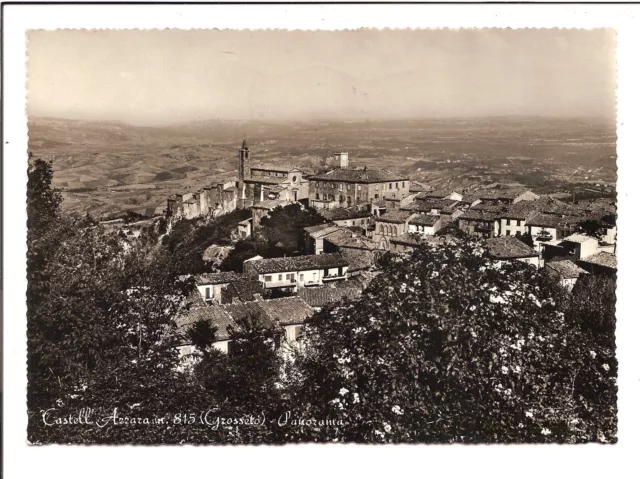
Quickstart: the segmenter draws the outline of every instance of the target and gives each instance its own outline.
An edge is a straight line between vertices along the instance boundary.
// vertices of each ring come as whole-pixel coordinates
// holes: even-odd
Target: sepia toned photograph
[[[616,31],[612,29],[362,29],[354,30],[30,30],[27,35],[28,150],[23,158],[27,182],[27,437],[30,444],[165,444],[420,443],[617,443],[616,277],[617,265]]]

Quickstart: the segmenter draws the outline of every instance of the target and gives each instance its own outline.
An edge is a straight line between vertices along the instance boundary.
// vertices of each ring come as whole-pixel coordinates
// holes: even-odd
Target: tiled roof
[[[237,273],[233,272],[219,272],[215,273],[205,273],[194,275],[194,278],[196,282],[196,285],[209,285],[227,283],[231,282],[231,281],[243,279],[243,276]],[[184,275],[179,277],[182,279],[187,279],[192,275]]]
[[[384,170],[370,169],[335,169],[326,173],[318,175],[310,176],[308,180],[315,181],[338,181],[352,183],[381,183],[395,181],[405,181],[409,180],[409,176],[398,174]]]
[[[558,215],[543,213],[538,213],[531,218],[527,220],[527,224],[534,226],[556,228],[561,224],[563,220],[562,216]]]
[[[587,273],[586,271],[578,266],[574,263],[568,260],[561,260],[559,261],[546,262],[545,266],[550,269],[561,275],[562,277],[567,279],[572,278],[576,278],[583,274]]]
[[[383,215],[376,217],[376,221],[383,222],[399,223],[403,223],[412,217],[415,213],[410,211],[398,210],[393,210]]]
[[[511,259],[537,256],[536,251],[515,237],[511,236],[505,236],[503,237],[496,237],[485,240],[489,254],[489,255],[495,259]]]
[[[260,301],[256,303],[265,313],[273,323],[278,324],[282,326],[296,324],[302,324],[308,318],[314,314],[313,309],[304,301],[298,297],[286,297],[264,301]]]
[[[371,215],[366,209],[358,207],[350,207],[346,208],[319,209],[318,213],[326,219],[333,221],[348,219],[359,218],[363,218],[367,217]]]
[[[417,198],[420,199],[448,199],[448,197],[457,192],[453,190],[447,190],[442,189],[438,190],[427,191],[419,194]]]
[[[179,334],[186,335],[191,327],[197,322],[201,320],[207,321],[213,326],[217,327],[216,336],[216,340],[225,340],[229,339],[228,330],[228,326],[233,326],[235,325],[231,315],[220,305],[215,304],[210,306],[190,310],[178,318],[176,322]]]
[[[251,175],[243,181],[247,182],[256,183],[273,184],[277,185],[288,181],[288,177],[274,177],[255,175]]]
[[[595,254],[589,256],[579,261],[586,263],[609,268],[613,269],[617,269],[617,259],[615,254],[607,252],[602,251]]]
[[[339,289],[327,287],[318,287],[314,288],[302,288],[297,295],[310,306],[314,308],[318,308],[337,303],[343,300],[350,300],[357,299],[361,294],[361,290],[357,288],[343,288]]]
[[[317,269],[332,268],[343,266],[348,266],[348,262],[338,253],[332,253],[332,254],[312,255],[289,257],[271,258],[251,261],[251,264],[259,274],[265,274],[292,271],[304,271]]]
[[[259,170],[274,171],[283,172],[304,171],[299,167],[294,165],[278,163],[278,164],[262,162],[261,163],[251,164],[250,166],[250,170],[256,169]]]
[[[332,232],[325,237],[325,240],[339,247],[369,249],[375,249],[375,243],[370,240],[361,234],[356,233],[346,228],[341,228]]]
[[[408,223],[413,224],[427,226],[433,226],[440,220],[439,216],[433,215],[420,215],[413,218]]]
[[[507,199],[512,200],[523,194],[528,191],[526,188],[498,188],[494,189],[481,190],[476,192],[476,196],[480,199],[490,200],[501,199]]]
[[[480,221],[488,222],[493,221],[498,217],[499,217],[497,213],[493,212],[485,211],[470,209],[459,216],[459,219],[467,220]]]
[[[376,265],[376,254],[373,250],[375,245],[371,244],[369,249],[354,249],[350,247],[342,247],[341,252],[343,256],[349,263],[349,271],[352,272],[369,269]]]
[[[428,199],[424,200],[416,200],[411,202],[406,205],[400,208],[404,210],[421,211],[430,211],[433,209],[438,209],[451,208],[458,203],[457,201],[448,199]]]
[[[234,322],[238,323],[245,319],[252,317],[256,319],[261,326],[268,328],[275,326],[269,315],[260,306],[261,302],[255,301],[257,302],[251,302],[228,304],[223,306],[224,310],[230,315]]]
[[[317,225],[304,228],[304,231],[308,233],[311,237],[317,238],[325,236],[335,231],[339,231],[339,227],[334,224],[330,223],[324,223],[326,224]]]
[[[259,281],[247,280],[243,280],[239,281],[234,281],[225,287],[225,291],[229,293],[232,298],[238,298],[241,302],[254,301],[254,294],[260,294],[264,291],[262,285]]]

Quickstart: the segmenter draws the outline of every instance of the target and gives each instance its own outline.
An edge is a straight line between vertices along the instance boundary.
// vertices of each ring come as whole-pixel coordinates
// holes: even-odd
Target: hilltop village
[[[500,185],[471,191],[436,191],[392,171],[350,167],[348,152],[334,153],[332,168],[310,173],[292,165],[252,163],[249,147],[245,139],[239,151],[237,181],[212,185],[195,192],[169,197],[165,214],[170,225],[181,219],[217,217],[240,209],[250,211],[252,216],[237,223],[236,239],[251,238],[260,228],[261,220],[277,208],[295,204],[316,210],[326,222],[305,228],[305,250],[297,256],[275,258],[251,257],[244,262],[242,273],[223,271],[197,275],[191,310],[178,319],[179,330],[186,331],[198,321],[205,320],[217,328],[215,347],[227,353],[231,347],[228,328],[249,315],[259,318],[265,325],[277,325],[284,329],[287,343],[295,345],[299,340],[305,320],[323,307],[358,297],[376,272],[376,260],[385,252],[404,254],[421,244],[444,245],[452,238],[467,235],[482,238],[489,254],[497,265],[513,261],[525,262],[536,268],[545,268],[556,281],[570,290],[581,275],[598,274],[616,276],[616,206],[614,200],[602,198],[577,202],[562,201],[551,195],[541,195],[524,188]],[[197,349],[186,339],[179,348],[181,356],[190,357]]]

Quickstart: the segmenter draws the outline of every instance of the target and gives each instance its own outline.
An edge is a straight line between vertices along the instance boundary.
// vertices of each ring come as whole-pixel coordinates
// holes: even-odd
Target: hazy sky
[[[588,116],[615,118],[616,63],[614,30],[482,30],[367,30],[336,32],[234,31],[31,31],[28,38],[28,110],[32,115],[87,119],[108,119],[148,125],[203,119],[371,119],[501,115]]]

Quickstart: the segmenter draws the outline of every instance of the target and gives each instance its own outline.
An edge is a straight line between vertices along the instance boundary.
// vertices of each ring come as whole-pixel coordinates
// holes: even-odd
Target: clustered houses
[[[263,217],[275,208],[306,199],[327,222],[305,228],[305,255],[276,258],[253,257],[245,261],[242,273],[210,273],[194,277],[199,298],[189,298],[192,310],[177,321],[181,331],[204,318],[218,329],[215,348],[230,351],[230,337],[227,331],[248,316],[257,318],[267,327],[277,326],[283,330],[286,343],[296,343],[306,318],[322,307],[358,297],[376,272],[376,261],[383,252],[405,253],[421,244],[446,245],[450,234],[464,234],[484,238],[488,254],[498,265],[513,261],[523,262],[539,268],[543,267],[561,284],[570,290],[582,274],[616,274],[616,214],[614,201],[601,199],[570,204],[521,188],[498,187],[473,191],[433,190],[396,173],[364,168],[349,168],[348,154],[343,152],[334,155],[340,166],[327,172],[308,175],[298,168],[282,165],[251,165],[249,149],[245,140],[240,150],[238,182],[234,185],[218,185],[184,197],[168,209],[168,215],[193,217],[231,208],[251,208],[252,218],[238,223],[239,237],[250,237]],[[182,355],[190,354],[194,349],[184,337],[179,349]],[[215,191],[220,195],[229,194],[227,201],[214,195],[205,201],[202,197]],[[292,295],[279,299],[270,299],[281,295]]]

